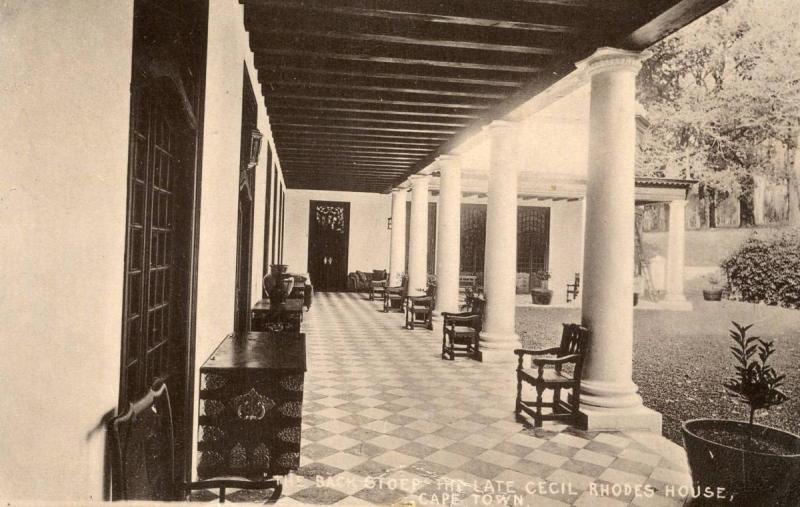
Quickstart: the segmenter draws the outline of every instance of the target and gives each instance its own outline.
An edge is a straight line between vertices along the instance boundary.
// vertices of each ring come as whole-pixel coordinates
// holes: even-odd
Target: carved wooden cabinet
[[[199,456],[198,473],[199,478],[232,475],[252,478],[275,475],[283,475],[299,467],[302,406],[305,368],[305,335],[301,333],[252,332],[228,336],[201,367],[200,407],[198,445]]]
[[[303,301],[301,293],[300,298],[290,298],[275,308],[267,297],[257,302],[251,309],[251,331],[268,331],[271,324],[280,323],[283,328],[290,331],[299,332],[303,317]]]

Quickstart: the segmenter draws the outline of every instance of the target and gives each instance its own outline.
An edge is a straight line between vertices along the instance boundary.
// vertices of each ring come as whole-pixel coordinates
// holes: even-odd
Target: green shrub
[[[721,267],[726,273],[731,298],[754,303],[764,302],[771,305],[779,305],[792,308],[800,308],[800,229],[795,228],[767,237],[751,237],[735,252],[722,262]]]

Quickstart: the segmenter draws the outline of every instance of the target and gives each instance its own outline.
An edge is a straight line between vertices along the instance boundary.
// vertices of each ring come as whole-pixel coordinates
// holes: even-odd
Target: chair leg
[[[273,492],[269,499],[268,499],[266,503],[268,504],[272,504],[276,503],[279,499],[282,493],[282,482],[278,481],[276,485],[273,490]]]
[[[537,394],[536,409],[536,413],[534,419],[534,423],[535,427],[542,427],[542,405],[543,401],[542,398],[544,387],[537,384],[536,388]]]
[[[554,389],[553,401],[553,413],[556,413],[561,411],[560,400],[561,402],[561,388],[560,387]]]
[[[522,382],[518,373],[517,378],[517,391],[515,407],[515,415],[520,415],[522,403],[521,399],[522,387]]]

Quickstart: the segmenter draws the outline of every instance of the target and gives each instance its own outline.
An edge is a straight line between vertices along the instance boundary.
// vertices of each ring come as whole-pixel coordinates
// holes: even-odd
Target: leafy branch
[[[724,386],[729,395],[748,405],[750,409],[749,422],[752,430],[755,412],[762,409],[767,409],[785,402],[788,398],[779,388],[783,385],[784,375],[779,375],[769,363],[770,358],[775,351],[772,341],[766,341],[756,336],[747,336],[747,332],[753,325],[744,326],[732,321],[735,329],[730,330],[730,335],[735,344],[730,347],[736,362],[736,376],[724,382]]]

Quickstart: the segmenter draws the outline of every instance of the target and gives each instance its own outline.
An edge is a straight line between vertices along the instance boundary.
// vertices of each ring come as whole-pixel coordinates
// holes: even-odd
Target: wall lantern
[[[257,128],[252,128],[250,136],[250,148],[248,169],[252,169],[257,165],[260,152],[263,136],[261,132]]]
[[[392,219],[390,216],[387,220],[387,229],[391,230],[392,228]]]

